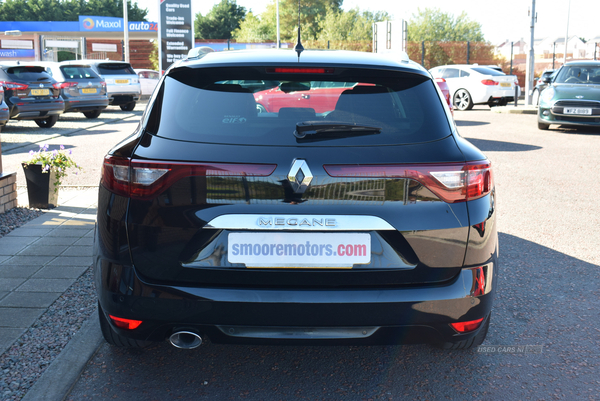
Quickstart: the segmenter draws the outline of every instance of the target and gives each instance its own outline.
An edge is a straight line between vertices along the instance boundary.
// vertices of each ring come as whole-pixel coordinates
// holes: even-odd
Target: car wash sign
[[[186,57],[189,50],[194,47],[192,10],[191,5],[191,0],[160,0],[159,35],[160,45],[160,68],[163,72],[173,63]]]

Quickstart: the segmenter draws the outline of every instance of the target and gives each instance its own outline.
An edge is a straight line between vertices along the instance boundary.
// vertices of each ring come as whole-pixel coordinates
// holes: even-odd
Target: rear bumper
[[[494,297],[497,272],[496,253],[486,266],[485,290],[478,296],[474,296],[475,276],[472,269],[463,269],[459,275],[445,285],[398,288],[330,288],[324,289],[284,288],[232,288],[163,286],[146,283],[137,275],[133,267],[115,264],[97,257],[95,264],[95,280],[101,306],[105,313],[124,318],[142,320],[140,327],[134,330],[122,330],[113,326],[113,330],[124,336],[141,340],[163,341],[177,329],[186,328],[208,336],[215,342],[244,343],[289,343],[308,342],[372,344],[407,343],[430,343],[466,340],[476,335],[477,331],[466,334],[457,334],[448,324],[453,322],[475,320],[489,315]],[[364,333],[356,336],[322,337],[319,333],[340,331],[340,328],[348,328],[347,332]],[[289,337],[272,333],[290,332]]]
[[[130,103],[139,101],[140,95],[138,94],[110,94],[109,97],[109,104],[112,105],[122,105]]]
[[[101,97],[91,98],[86,98],[83,100],[75,99],[65,99],[65,112],[80,112],[96,110],[102,110],[108,106],[108,98],[105,96]]]
[[[54,115],[59,115],[63,113],[65,106],[63,100],[50,100],[48,101],[32,103],[14,104],[11,110],[11,119],[39,119],[48,117]]]

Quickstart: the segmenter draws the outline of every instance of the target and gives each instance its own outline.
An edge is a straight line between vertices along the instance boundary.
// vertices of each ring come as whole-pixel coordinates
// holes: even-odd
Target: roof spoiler
[[[213,49],[207,46],[199,46],[201,47],[196,47],[192,49],[190,49],[187,55],[187,59],[198,59],[209,53],[214,51]]]

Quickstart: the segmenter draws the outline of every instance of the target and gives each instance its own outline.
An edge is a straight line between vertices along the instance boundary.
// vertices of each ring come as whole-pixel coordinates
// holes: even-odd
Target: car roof
[[[81,60],[72,60],[61,62],[61,64],[84,64],[89,65],[108,64],[123,64],[132,65],[129,63],[124,61],[110,60],[95,60],[83,59]]]
[[[600,61],[588,60],[580,60],[578,61],[571,61],[566,63],[565,66],[600,66]]]
[[[268,49],[266,50],[241,50],[203,53],[199,57],[186,59],[174,65],[173,69],[184,67],[224,66],[277,65],[294,65],[300,67],[307,67],[315,65],[348,66],[363,68],[398,69],[407,70],[424,75],[429,75],[423,67],[409,59],[404,52],[382,54],[365,52],[337,50],[304,50],[300,56],[291,49]]]

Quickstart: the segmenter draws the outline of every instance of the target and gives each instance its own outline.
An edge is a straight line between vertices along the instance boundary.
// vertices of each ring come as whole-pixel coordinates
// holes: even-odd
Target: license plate
[[[312,269],[325,268],[351,269],[354,264],[369,264],[371,259],[371,238],[369,233],[312,233],[304,232],[300,233],[280,232],[238,232],[228,234],[228,262],[236,264],[240,263],[249,268],[307,268]]]
[[[84,88],[83,90],[82,88],[82,93],[85,94],[93,94],[97,93],[97,89],[95,88]]]
[[[50,93],[49,89],[31,89],[31,95],[36,96],[46,96],[50,94]]]
[[[510,83],[502,82],[500,84],[501,87],[511,87],[511,84]]]
[[[564,114],[585,115],[592,115],[592,109],[590,108],[564,108]]]
[[[121,84],[128,84],[129,82],[129,80],[125,79],[118,79],[114,81],[116,82],[114,83]]]

